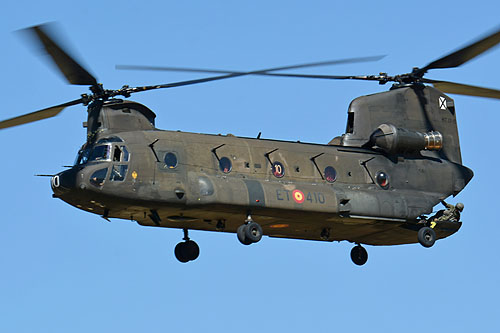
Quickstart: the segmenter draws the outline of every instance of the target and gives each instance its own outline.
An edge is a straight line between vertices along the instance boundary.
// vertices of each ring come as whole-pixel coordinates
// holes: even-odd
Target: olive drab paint
[[[84,145],[81,151],[108,151],[111,156],[113,147],[126,147],[130,157],[127,162],[111,161],[111,157],[98,160],[90,160],[71,169],[76,179],[75,188],[56,187],[54,191],[57,197],[81,209],[110,218],[131,219],[142,225],[216,231],[218,222],[224,221],[224,231],[235,232],[250,211],[255,221],[259,222],[265,235],[320,240],[347,240],[358,243],[381,245],[416,243],[415,231],[408,227],[420,216],[431,213],[434,206],[442,199],[458,193],[471,180],[472,172],[461,164],[454,111],[439,109],[438,103],[420,104],[418,95],[431,97],[443,95],[431,87],[409,86],[353,100],[348,112],[354,113],[353,132],[344,134],[337,145],[323,145],[227,136],[165,131],[152,128],[153,112],[140,104],[128,101],[112,100],[104,102],[98,118],[100,126],[90,135],[96,139]],[[406,124],[408,130],[423,132],[437,129],[443,136],[443,149],[402,152],[391,156],[371,144],[371,135],[379,125],[389,122],[400,127]],[[99,170],[112,171],[114,164],[127,165],[126,174],[111,180],[109,174],[93,184],[89,179]],[[446,237],[457,230],[438,230],[438,237]],[[390,105],[395,111],[391,113],[378,110],[380,105]],[[325,169],[335,171],[334,181],[325,178]],[[268,226],[285,223],[290,227],[277,229]],[[332,230],[327,238],[320,236],[324,229]],[[129,124],[139,124],[139,131],[128,128]],[[453,105],[453,101],[447,96],[447,105]],[[436,117],[435,112],[447,112]],[[66,171],[58,176],[65,179]],[[107,149],[98,148],[108,144]]]

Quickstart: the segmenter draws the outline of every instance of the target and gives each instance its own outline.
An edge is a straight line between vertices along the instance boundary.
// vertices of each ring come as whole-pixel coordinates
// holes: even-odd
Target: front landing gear
[[[352,248],[351,253],[351,258],[354,263],[359,266],[360,266],[364,265],[367,261],[368,257],[368,254],[365,248],[359,244]]]
[[[263,231],[260,225],[252,220],[251,215],[248,215],[247,220],[246,218],[245,223],[238,227],[237,231],[237,235],[238,239],[241,243],[245,245],[249,245],[253,243],[256,243],[262,239]]]
[[[183,228],[184,234],[184,239],[183,237],[184,242],[181,242],[177,244],[174,250],[175,257],[181,262],[186,263],[194,260],[198,258],[200,252],[199,247],[196,242],[189,239],[188,234],[188,230]]]

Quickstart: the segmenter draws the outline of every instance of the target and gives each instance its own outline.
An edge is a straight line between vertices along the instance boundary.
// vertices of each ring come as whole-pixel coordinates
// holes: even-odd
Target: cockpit
[[[85,147],[79,151],[74,165],[82,167],[91,166],[95,166],[103,164],[103,167],[98,169],[90,176],[89,180],[90,184],[99,187],[103,185],[106,180],[113,181],[124,181],[127,173],[130,154],[123,141],[119,137],[102,138],[96,143],[89,147]]]
[[[122,140],[116,137],[111,138],[107,138],[99,140],[96,144],[90,147],[83,149],[79,151],[76,159],[74,165],[76,166],[94,162],[128,162],[129,158],[129,153],[127,149]]]

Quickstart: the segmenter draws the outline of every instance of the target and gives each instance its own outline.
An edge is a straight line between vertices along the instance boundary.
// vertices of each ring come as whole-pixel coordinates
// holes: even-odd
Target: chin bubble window
[[[104,181],[106,177],[107,172],[107,168],[103,168],[96,171],[92,174],[89,180],[89,181],[92,185],[100,187],[101,186],[104,184]]]
[[[272,165],[272,172],[274,176],[278,178],[282,178],[285,174],[285,169],[282,163],[280,162],[274,162]]]
[[[383,188],[384,189],[388,189],[390,184],[389,181],[389,177],[385,172],[381,171],[379,171],[376,176],[376,180],[379,186]]]
[[[230,173],[232,169],[232,164],[230,159],[226,157],[222,157],[219,161],[219,167],[222,172],[228,174],[226,173]]]
[[[335,169],[331,166],[327,166],[324,171],[324,174],[326,181],[331,183],[335,182],[337,177],[337,173]]]
[[[166,154],[164,160],[167,168],[169,169],[173,169],[177,167],[178,162],[177,158],[175,154],[171,152],[170,152]]]

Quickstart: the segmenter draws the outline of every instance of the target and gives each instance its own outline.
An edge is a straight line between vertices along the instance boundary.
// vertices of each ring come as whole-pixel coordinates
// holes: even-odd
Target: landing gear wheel
[[[263,231],[260,225],[252,220],[249,214],[246,220],[245,219],[245,224],[240,225],[237,230],[237,235],[238,239],[242,244],[247,245],[258,242],[262,239]]]
[[[175,258],[182,263],[186,263],[189,261],[185,248],[186,243],[185,242],[181,242],[177,244],[174,250]]]
[[[257,223],[252,221],[248,223],[245,227],[245,233],[246,239],[252,243],[255,243],[261,240],[263,231],[262,230],[261,226]]]
[[[244,224],[240,226],[239,226],[237,230],[237,236],[239,241],[244,245],[249,245],[253,243],[247,239],[246,236],[246,226],[248,226]]]
[[[200,251],[199,247],[196,242],[190,240],[188,234],[188,230],[184,228],[184,241],[177,244],[174,250],[175,257],[182,263],[187,263],[188,261],[192,261],[198,258]]]
[[[197,243],[191,240],[189,240],[184,243],[184,249],[188,259],[190,260],[188,261],[193,261],[197,259],[199,255],[200,251],[199,247]]]
[[[353,247],[350,254],[352,260],[356,265],[360,266],[364,265],[367,261],[368,257],[368,254],[365,248],[358,244],[357,246]]]
[[[428,227],[422,227],[418,232],[418,240],[421,245],[428,248],[433,246],[436,240],[436,234],[434,230]]]

